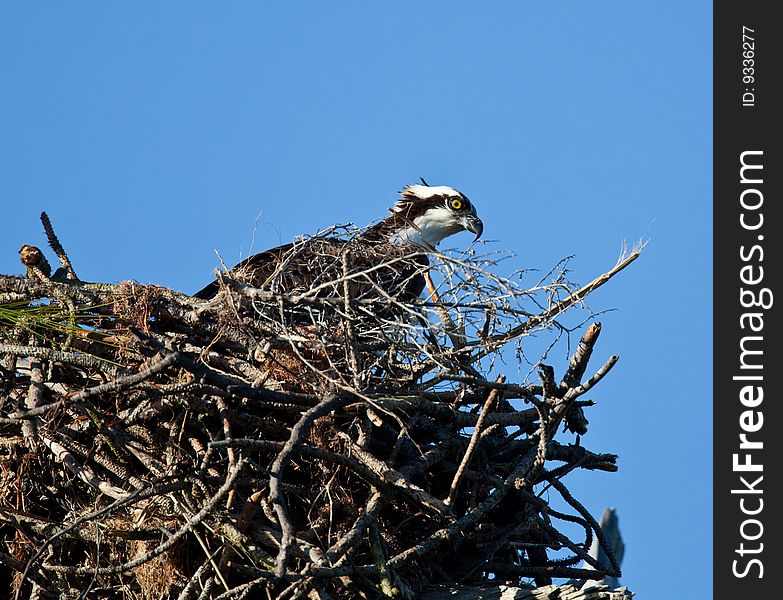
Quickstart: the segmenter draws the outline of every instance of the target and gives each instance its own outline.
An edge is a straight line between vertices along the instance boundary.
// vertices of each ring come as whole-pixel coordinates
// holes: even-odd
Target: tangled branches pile
[[[38,249],[26,245],[27,278],[0,275],[0,566],[19,597],[75,597],[88,591],[95,597],[156,598],[241,598],[264,589],[269,598],[340,598],[411,597],[439,585],[479,585],[486,582],[549,585],[553,578],[600,579],[620,572],[596,522],[562,481],[574,469],[616,471],[615,456],[556,441],[558,430],[586,434],[585,396],[618,360],[614,356],[586,377],[588,362],[601,329],[599,323],[588,324],[558,379],[552,367],[537,362],[537,381],[516,383],[485,376],[508,347],[523,361],[531,334],[567,339],[570,333],[558,322],[563,313],[638,257],[639,249],[627,255],[609,272],[578,290],[567,282],[563,265],[526,290],[514,279],[491,274],[496,257],[438,255],[406,277],[425,277],[428,290],[422,300],[404,301],[390,294],[378,272],[399,273],[417,257],[396,257],[375,271],[356,259],[351,234],[340,252],[318,252],[320,236],[295,245],[296,254],[318,262],[331,283],[302,288],[250,287],[238,276],[221,276],[219,295],[206,302],[157,286],[80,283],[49,226],[50,242],[64,265],[52,278]],[[596,535],[612,564],[601,565],[586,552]],[[557,510],[540,494],[543,486],[558,493],[569,512]],[[565,522],[584,531],[576,541],[562,532]],[[272,280],[286,275],[296,261],[284,262]],[[583,560],[595,570],[576,567]]]

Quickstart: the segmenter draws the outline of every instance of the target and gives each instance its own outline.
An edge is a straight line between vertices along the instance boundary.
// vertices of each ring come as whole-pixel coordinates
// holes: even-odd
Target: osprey
[[[353,238],[329,237],[315,237],[303,242],[284,245],[249,257],[228,271],[231,277],[270,292],[288,294],[314,291],[319,297],[340,296],[345,292],[341,281],[350,280],[352,298],[371,296],[410,302],[419,297],[425,285],[422,273],[429,263],[426,252],[431,251],[446,237],[464,230],[472,232],[478,241],[483,231],[483,224],[477,215],[475,208],[465,195],[448,186],[430,186],[424,183],[405,187],[400,193],[401,197],[390,210],[390,215]],[[214,281],[193,296],[202,299],[212,299],[219,291],[218,281]]]

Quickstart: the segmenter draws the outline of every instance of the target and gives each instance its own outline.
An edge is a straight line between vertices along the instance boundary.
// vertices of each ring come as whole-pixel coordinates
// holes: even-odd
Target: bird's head
[[[401,197],[391,210],[392,215],[386,219],[387,226],[391,226],[390,241],[401,244],[413,243],[423,247],[434,247],[445,238],[461,231],[466,230],[475,234],[475,240],[479,239],[483,231],[483,224],[473,205],[465,195],[453,188],[446,186],[431,186],[424,184],[416,184],[405,187],[400,193]]]

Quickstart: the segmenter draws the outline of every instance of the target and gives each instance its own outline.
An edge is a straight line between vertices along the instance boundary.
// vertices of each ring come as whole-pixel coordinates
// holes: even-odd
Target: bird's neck
[[[367,239],[383,241],[399,245],[414,245],[427,250],[432,250],[445,238],[459,231],[459,227],[445,224],[438,214],[429,211],[421,215],[411,218],[400,212],[395,212],[379,223],[370,228],[365,235]]]
[[[427,249],[434,249],[449,233],[444,234],[441,230],[426,226],[418,226],[414,224],[400,228],[393,232],[389,237],[389,241],[394,244],[403,245],[408,245],[412,244]]]

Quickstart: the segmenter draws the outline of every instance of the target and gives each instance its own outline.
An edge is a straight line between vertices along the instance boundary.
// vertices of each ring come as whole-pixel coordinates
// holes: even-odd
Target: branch
[[[499,389],[492,389],[488,395],[487,399],[483,406],[467,448],[451,483],[449,494],[444,503],[447,505],[452,505],[460,481],[471,459],[479,440],[485,419],[499,395]],[[505,380],[505,376],[500,375],[496,382],[502,384]]]
[[[515,338],[523,335],[543,323],[551,321],[566,310],[583,299],[589,294],[603,285],[637,259],[641,254],[643,248],[637,248],[628,255],[621,258],[614,267],[553,306],[510,330],[501,334],[489,337],[486,341],[482,342],[483,348],[470,357],[470,362],[475,362],[486,356]]]
[[[286,563],[295,535],[295,526],[290,517],[282,491],[282,479],[285,469],[297,448],[301,443],[303,437],[316,419],[327,414],[345,403],[345,399],[338,396],[327,396],[317,405],[305,412],[291,431],[291,435],[272,465],[269,486],[269,500],[275,511],[283,534],[278,555],[275,561],[275,573],[278,577],[282,577],[286,570]]]
[[[55,233],[50,220],[46,212],[42,212],[40,216],[50,246],[56,254],[61,262],[64,273],[64,278],[69,280],[78,281],[78,278],[65,251]],[[56,271],[55,280],[58,274]]]

